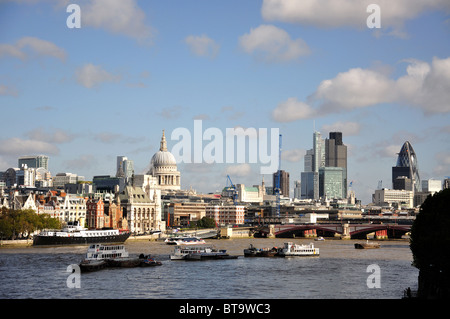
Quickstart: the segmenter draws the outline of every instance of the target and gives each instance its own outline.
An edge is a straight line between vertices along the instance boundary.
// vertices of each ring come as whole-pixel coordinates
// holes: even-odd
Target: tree
[[[428,197],[421,206],[420,210],[411,228],[410,246],[413,256],[413,266],[419,269],[419,285],[418,293],[419,297],[432,298],[450,298],[450,189],[446,189]]]
[[[47,214],[36,214],[32,209],[22,210],[2,210],[0,217],[0,236],[4,239],[15,239],[19,235],[29,237],[34,231],[49,228],[53,228],[58,229],[62,227],[59,220],[51,217]]]
[[[196,227],[201,228],[215,228],[215,223],[214,219],[207,217],[203,217],[203,218],[197,221],[196,223]]]

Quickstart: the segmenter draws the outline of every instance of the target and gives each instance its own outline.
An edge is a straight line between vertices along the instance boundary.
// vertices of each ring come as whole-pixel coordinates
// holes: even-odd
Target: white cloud
[[[243,164],[227,166],[223,175],[228,175],[232,176],[241,177],[250,176],[252,173],[252,169],[250,165],[246,163]]]
[[[212,39],[205,35],[197,36],[189,35],[191,36],[186,37],[184,41],[188,46],[190,50],[196,56],[213,58],[218,54],[220,46]]]
[[[383,74],[368,69],[354,68],[346,72],[340,73],[333,79],[324,80],[320,84],[318,88],[312,97],[315,102],[320,101],[322,111],[328,112],[332,112],[336,110],[350,110],[355,108],[364,107],[380,103],[389,102],[393,100],[392,94],[391,90],[393,86],[393,82]]]
[[[76,79],[78,83],[87,88],[95,87],[105,82],[119,82],[121,78],[120,76],[108,72],[104,70],[101,66],[91,64],[87,64],[82,67],[76,70]]]
[[[50,132],[45,132],[42,128],[38,128],[31,131],[26,134],[31,140],[44,141],[50,143],[64,143],[71,142],[75,137],[74,135],[65,131],[61,129],[54,129]]]
[[[323,125],[322,129],[325,131],[330,132],[342,132],[345,136],[349,136],[358,135],[362,126],[359,123],[355,122],[349,122],[351,121],[343,122],[340,121],[329,125]]]
[[[290,97],[284,102],[279,103],[277,107],[272,111],[272,117],[275,121],[280,122],[290,122],[295,121],[301,119],[305,119],[313,117],[317,114],[312,107],[305,103],[297,100],[298,99],[294,97]]]
[[[105,29],[113,33],[122,34],[128,36],[137,40],[141,43],[149,43],[154,35],[155,31],[145,22],[146,18],[145,12],[138,6],[135,0],[94,0],[86,5],[81,5],[82,15],[82,26],[90,26]]]
[[[48,56],[56,58],[62,61],[65,61],[67,55],[65,50],[59,47],[55,44],[49,41],[44,40],[34,37],[22,37],[14,44],[0,44],[0,57],[7,56],[18,58],[24,60],[31,57],[35,54],[39,56]]]
[[[29,139],[27,140],[15,137],[0,141],[0,154],[5,155],[13,155],[18,156],[26,154],[42,154],[40,153],[49,154],[59,154],[59,149],[55,146],[47,142],[36,140]]]
[[[259,60],[267,62],[284,62],[296,60],[300,57],[309,54],[310,52],[308,45],[301,39],[292,39],[286,31],[272,25],[261,25],[258,27],[250,30],[250,33],[242,35],[239,39],[239,43],[241,47],[246,53],[254,55]]]
[[[450,3],[446,0],[398,0],[394,1],[386,0],[378,0],[374,2],[373,0],[321,0],[323,1],[309,0],[296,1],[288,0],[264,0],[261,11],[263,18],[267,21],[278,21],[329,28],[338,27],[355,27],[361,29],[367,28],[366,22],[369,15],[366,11],[369,4],[375,3],[380,7],[381,19],[381,29],[374,29],[383,32],[387,31],[396,36],[404,36],[403,28],[406,21],[413,19],[425,12],[431,10],[437,10],[450,12]]]
[[[279,104],[272,112],[272,118],[278,122],[286,122],[304,119],[363,108],[385,103],[396,103],[404,105],[417,107],[427,114],[450,113],[450,107],[450,57],[445,59],[434,58],[431,64],[426,62],[409,59],[404,61],[408,63],[405,75],[395,79],[389,78],[385,72],[376,70],[356,68],[340,73],[334,78],[322,81],[315,92],[309,96],[307,102],[298,101],[294,96]]]

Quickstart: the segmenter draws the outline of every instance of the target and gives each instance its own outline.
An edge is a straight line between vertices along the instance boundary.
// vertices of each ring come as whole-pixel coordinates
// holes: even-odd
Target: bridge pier
[[[348,224],[343,224],[342,227],[343,227],[343,231],[341,235],[341,239],[351,239],[350,230],[350,225]]]
[[[311,229],[303,231],[303,237],[308,238],[313,237],[317,237],[316,229]]]
[[[388,236],[386,228],[385,230],[380,230],[375,232],[375,238],[378,239],[388,239]]]

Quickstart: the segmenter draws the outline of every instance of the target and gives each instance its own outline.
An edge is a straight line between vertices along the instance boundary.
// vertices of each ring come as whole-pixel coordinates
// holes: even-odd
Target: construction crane
[[[282,136],[283,135],[279,134],[279,154],[278,169],[276,179],[276,183],[274,191],[275,191],[276,199],[276,216],[279,217],[280,217],[280,188],[281,168],[281,160],[282,140]]]
[[[237,205],[237,190],[231,179],[229,175],[227,175],[227,185],[226,183],[227,192],[231,190],[232,192],[232,196],[234,204],[235,205]]]

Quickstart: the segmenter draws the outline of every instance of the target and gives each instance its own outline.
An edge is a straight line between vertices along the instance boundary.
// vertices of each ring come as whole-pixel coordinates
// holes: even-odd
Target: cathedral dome
[[[160,150],[154,154],[151,160],[151,167],[154,168],[162,167],[166,168],[174,165],[176,170],[176,160],[173,154],[167,150],[167,142],[166,142],[164,130],[163,129],[163,133],[160,144]]]
[[[159,188],[163,191],[173,191],[180,190],[180,173],[177,169],[177,163],[175,158],[173,154],[167,150],[167,141],[166,143],[164,129],[160,144],[160,150],[154,154],[151,160],[151,166],[148,174],[153,176],[156,178]]]
[[[158,176],[163,176],[163,179],[168,179],[175,182],[179,182],[179,173],[177,170],[177,163],[175,158],[173,154],[167,150],[167,144],[164,131],[161,139],[159,151],[154,154],[151,160],[149,174],[159,178]],[[173,177],[167,177],[171,175]]]
[[[177,165],[176,160],[172,153],[168,151],[161,151],[161,150],[156,153],[153,156],[151,160],[151,165],[155,167],[156,166],[160,166]]]

